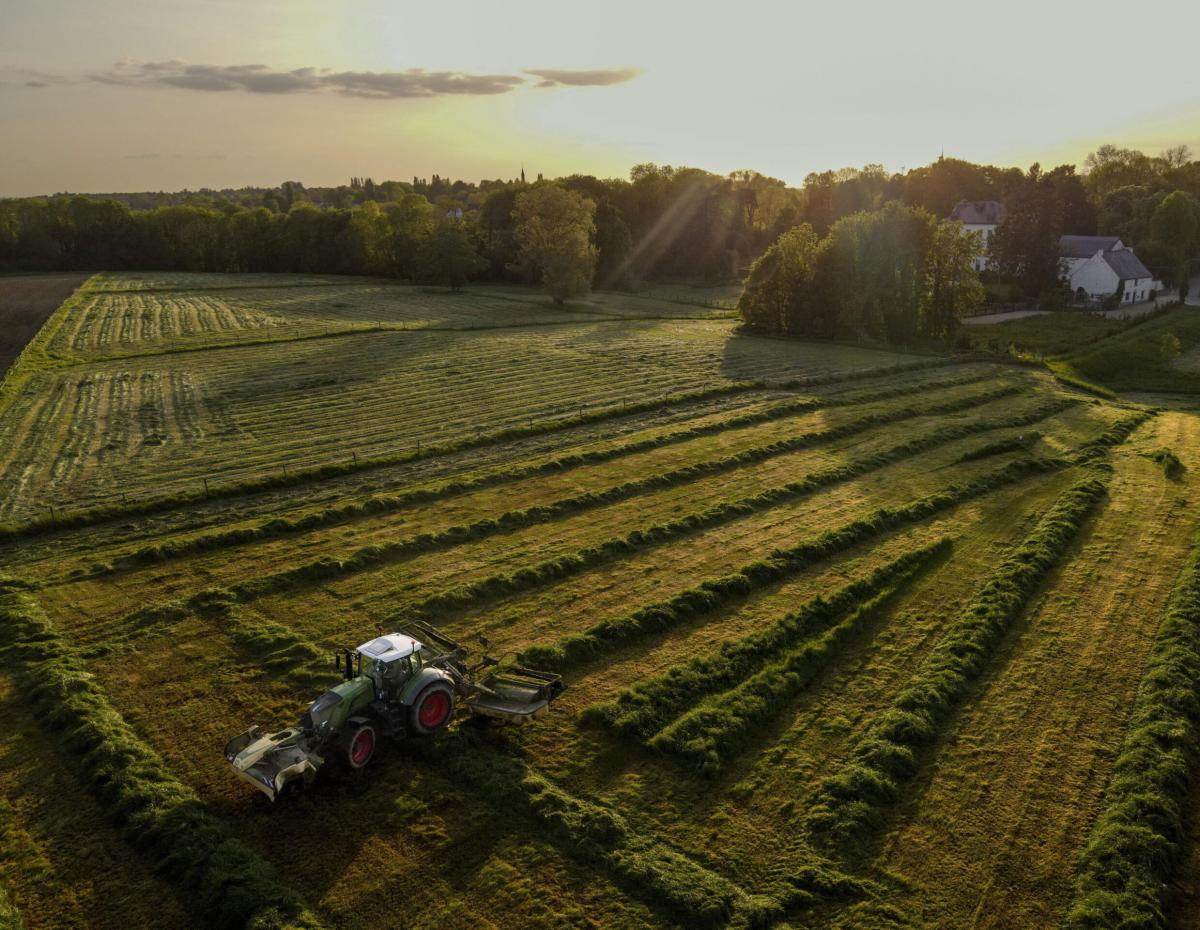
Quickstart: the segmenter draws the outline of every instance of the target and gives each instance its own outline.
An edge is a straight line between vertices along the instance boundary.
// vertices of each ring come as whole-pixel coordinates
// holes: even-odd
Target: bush
[[[1185,812],[1196,766],[1200,763],[1200,544],[1198,540],[1177,581],[1162,624],[1157,633],[1134,704],[1130,726],[1119,753],[1095,824],[1081,858],[1074,900],[1066,923],[1073,930],[1098,930],[1115,927],[1166,928],[1164,913],[1186,841]]]
[[[1083,480],[1063,494],[1022,543],[1004,560],[887,709],[876,718],[854,748],[852,759],[840,772],[823,781],[807,824],[817,845],[848,852],[881,822],[884,810],[897,799],[902,785],[912,777],[917,767],[917,751],[933,741],[948,716],[987,665],[996,647],[1045,577],[1063,557],[1085,521],[1106,493],[1106,482],[1095,476]]]

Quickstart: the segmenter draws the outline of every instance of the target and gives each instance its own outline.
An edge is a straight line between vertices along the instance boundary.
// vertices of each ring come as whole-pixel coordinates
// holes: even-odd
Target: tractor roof
[[[358,647],[358,651],[378,661],[386,663],[409,656],[414,652],[422,648],[422,643],[408,636],[396,633],[378,637]]]

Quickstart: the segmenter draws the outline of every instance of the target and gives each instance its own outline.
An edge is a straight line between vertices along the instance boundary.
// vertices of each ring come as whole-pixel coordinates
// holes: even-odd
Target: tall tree
[[[1053,179],[1042,172],[1039,165],[1034,164],[1020,182],[1013,185],[1005,204],[1005,217],[991,239],[991,250],[995,264],[1000,274],[1018,283],[1029,297],[1039,297],[1058,288],[1060,276],[1060,242],[1062,234],[1062,205],[1056,184]]]
[[[1174,282],[1178,288],[1181,301],[1187,297],[1190,275],[1194,269],[1196,256],[1200,242],[1200,208],[1195,200],[1182,191],[1175,191],[1165,198],[1154,212],[1151,221],[1151,232],[1155,241],[1159,243],[1170,257]]]
[[[479,256],[461,220],[448,216],[440,222],[430,238],[424,243],[421,250],[420,263],[422,280],[445,286],[454,291],[461,290],[471,276],[486,268],[487,262]]]
[[[783,234],[752,266],[738,304],[738,311],[747,326],[767,332],[784,334],[829,336],[833,334],[833,328],[811,299],[818,240],[812,226],[805,224]]]
[[[971,237],[965,236],[960,223],[943,220],[934,229],[925,259],[925,288],[920,317],[920,330],[924,335],[937,339],[947,339],[953,334],[959,319],[979,307],[984,302],[984,290],[974,266],[977,247]]]
[[[585,294],[590,287],[596,261],[596,249],[593,244],[595,203],[576,191],[569,191],[551,183],[545,183],[517,196],[514,209],[515,235],[519,248],[519,260],[522,265],[539,269],[543,286],[557,303]]]

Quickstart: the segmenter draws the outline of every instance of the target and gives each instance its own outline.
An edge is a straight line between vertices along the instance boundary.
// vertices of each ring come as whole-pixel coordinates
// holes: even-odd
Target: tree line
[[[1119,234],[1160,277],[1179,278],[1185,253],[1197,251],[1187,234],[1189,209],[1200,197],[1200,164],[1183,148],[1155,157],[1106,145],[1090,155],[1081,175],[1070,165],[1024,171],[945,158],[903,173],[889,173],[880,165],[811,173],[799,188],[748,169],[721,176],[697,169],[642,164],[622,180],[575,175],[551,181],[485,180],[476,183],[440,178],[377,182],[360,176],[337,188],[307,188],[293,180],[271,189],[57,196],[0,200],[0,270],[56,270],[145,269],[248,272],[292,272],[387,275],[410,281],[460,285],[468,279],[535,283],[560,264],[571,283],[550,288],[560,297],[585,286],[624,288],[650,278],[716,282],[736,280],[784,234],[807,226],[819,240],[828,237],[841,220],[894,203],[944,219],[960,200],[999,200],[1010,216],[997,243],[997,274],[1034,297],[1054,286],[1059,234]],[[537,251],[549,238],[533,231],[530,212],[517,210],[522,197],[573,222],[559,228],[573,244],[570,260]],[[918,329],[939,327],[928,314]],[[921,237],[909,249],[925,250]]]

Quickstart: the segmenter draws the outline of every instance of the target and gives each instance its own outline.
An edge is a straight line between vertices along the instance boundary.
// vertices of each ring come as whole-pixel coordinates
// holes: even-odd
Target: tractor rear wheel
[[[355,730],[349,738],[346,745],[346,761],[351,769],[361,769],[369,763],[374,754],[377,742],[377,735],[373,726],[368,723],[364,723]]]
[[[410,718],[410,725],[413,732],[422,735],[431,734],[445,726],[452,717],[455,705],[454,691],[449,684],[444,682],[435,682],[423,690],[411,707]]]

